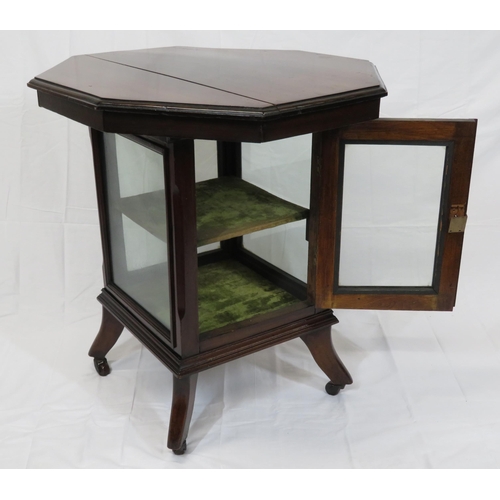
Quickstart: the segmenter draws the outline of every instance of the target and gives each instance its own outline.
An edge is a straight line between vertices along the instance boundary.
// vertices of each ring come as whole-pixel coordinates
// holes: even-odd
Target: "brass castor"
[[[106,358],[94,358],[94,365],[97,372],[100,376],[107,376],[110,372],[111,371],[108,363]]]
[[[330,395],[338,395],[340,391],[341,390],[346,386],[344,385],[336,385],[331,382],[328,382],[325,387],[326,392]]]
[[[179,449],[175,450],[172,450],[175,455],[183,455],[187,449],[186,440],[184,440],[184,441]]]

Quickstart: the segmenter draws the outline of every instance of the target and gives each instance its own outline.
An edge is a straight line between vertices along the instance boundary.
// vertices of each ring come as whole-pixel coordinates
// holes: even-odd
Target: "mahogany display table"
[[[452,310],[456,295],[476,125],[475,120],[378,120],[380,99],[388,93],[374,66],[368,61],[296,51],[231,50],[175,47],[75,56],[31,80],[28,85],[38,91],[39,105],[90,127],[104,260],[104,288],[98,299],[103,305],[102,325],[89,353],[100,376],[111,372],[105,357],[125,327],[173,373],[173,398],[167,446],[178,454],[185,452],[198,372],[299,336],[329,380],[325,390],[334,395],[353,380],[332,347],[330,327],[337,322],[331,308]],[[299,137],[310,142],[310,186],[297,186],[308,191],[309,207],[276,194],[274,187],[288,175],[281,167],[274,183],[249,182],[246,165],[255,144]],[[259,254],[248,238],[261,232],[272,242],[274,229],[300,223],[308,253],[302,278]],[[195,140],[212,141],[217,153],[217,175],[196,183]],[[284,249],[294,258],[294,244]]]

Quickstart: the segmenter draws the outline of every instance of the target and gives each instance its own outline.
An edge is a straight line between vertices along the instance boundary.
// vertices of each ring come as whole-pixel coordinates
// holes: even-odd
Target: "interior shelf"
[[[221,177],[201,182],[196,184],[197,223],[197,242],[199,246],[221,241],[306,218],[308,214],[308,209],[291,203],[271,194],[264,190],[241,179],[233,177]],[[120,202],[120,210],[129,218],[163,241],[166,241],[165,196],[163,191],[157,191],[124,198]]]
[[[285,307],[303,302],[303,300],[281,288],[240,262],[230,259],[204,265],[198,268],[198,294],[199,332],[204,333],[263,314],[269,313]],[[165,325],[171,325],[168,291],[168,277],[165,264],[159,264],[136,271],[132,280],[127,284],[126,293],[136,300],[157,319]]]
[[[272,283],[244,265],[234,260],[225,260],[218,262],[201,266],[198,271],[199,332],[202,333],[222,327],[301,302],[298,298]]]
[[[306,218],[309,210],[284,200],[256,186],[241,179],[233,177],[221,177],[198,183],[196,189],[198,242],[200,246],[210,243],[225,240],[264,229],[273,227]]]

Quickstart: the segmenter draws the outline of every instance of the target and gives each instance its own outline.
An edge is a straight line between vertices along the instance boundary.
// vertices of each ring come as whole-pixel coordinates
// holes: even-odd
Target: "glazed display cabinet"
[[[199,372],[300,336],[326,376],[326,393],[334,395],[353,380],[333,348],[330,329],[337,321],[331,309],[452,310],[456,297],[476,127],[476,120],[412,120],[378,119],[380,100],[388,93],[375,67],[368,61],[304,52],[173,47],[75,56],[31,80],[28,85],[37,90],[39,105],[90,127],[104,260],[104,288],[98,298],[104,309],[101,327],[89,353],[100,376],[111,373],[106,357],[125,327],[173,373],[173,397],[167,446],[178,454],[184,453]],[[214,159],[212,175],[198,180],[205,152]]]

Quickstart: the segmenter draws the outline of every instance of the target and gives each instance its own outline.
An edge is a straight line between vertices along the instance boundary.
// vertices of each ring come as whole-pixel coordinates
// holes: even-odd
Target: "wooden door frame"
[[[309,224],[309,267],[308,292],[317,307],[360,309],[430,310],[452,310],[455,303],[464,233],[448,233],[451,205],[463,205],[466,214],[477,120],[463,120],[379,119],[350,126],[343,129],[326,131],[313,134],[311,193],[311,212]],[[357,141],[382,143],[421,144],[446,144],[449,155],[448,171],[444,177],[449,184],[443,191],[442,209],[440,216],[439,236],[442,255],[436,267],[434,283],[437,289],[417,287],[401,287],[397,290],[377,286],[370,290],[358,287],[335,290],[336,274],[336,263],[339,253],[342,189],[342,152],[344,143]]]
[[[194,141],[189,139],[169,141],[162,143],[138,136],[123,135],[127,138],[162,155],[165,187],[167,232],[171,306],[171,330],[162,324],[118,286],[114,283],[108,207],[108,179],[104,149],[104,133],[90,128],[93,152],[103,256],[104,289],[101,302],[105,305],[109,302],[109,296],[122,307],[132,312],[136,319],[155,335],[164,341],[180,354],[187,356],[199,353],[196,267],[197,263],[196,244],[196,214],[194,188]]]

